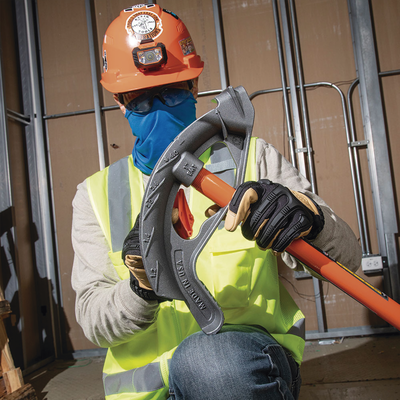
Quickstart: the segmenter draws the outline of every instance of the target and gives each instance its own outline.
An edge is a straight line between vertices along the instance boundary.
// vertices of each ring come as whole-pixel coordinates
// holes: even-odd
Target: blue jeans
[[[184,340],[178,347],[171,360],[169,377],[170,391],[170,400],[235,400],[281,399],[290,400],[297,399],[299,395],[301,382],[299,367],[290,354],[269,335],[261,329],[249,326],[237,325],[225,325],[217,335],[207,335],[202,332],[195,333]]]

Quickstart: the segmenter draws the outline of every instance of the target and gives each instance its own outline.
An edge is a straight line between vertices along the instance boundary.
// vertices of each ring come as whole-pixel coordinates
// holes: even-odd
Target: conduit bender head
[[[196,260],[226,212],[226,207],[222,208],[218,212],[203,223],[197,236],[192,239],[183,239],[176,232],[171,222],[171,218],[174,201],[181,184],[188,188],[202,170],[203,163],[198,159],[203,152],[216,143],[221,142],[227,146],[236,165],[235,188],[244,181],[248,151],[254,119],[254,109],[244,88],[240,86],[236,88],[229,87],[216,96],[217,107],[202,116],[181,132],[165,151],[155,166],[149,180],[143,199],[140,224],[141,252],[146,273],[152,288],[158,296],[185,301],[188,307],[201,328],[207,334],[217,333],[223,325],[224,317],[222,310],[202,282],[198,279],[196,271]]]

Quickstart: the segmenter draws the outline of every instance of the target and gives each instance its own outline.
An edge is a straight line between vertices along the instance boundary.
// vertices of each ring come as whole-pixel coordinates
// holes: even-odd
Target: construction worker
[[[104,37],[102,86],[113,94],[131,128],[136,139],[132,154],[88,178],[80,184],[73,202],[72,240],[75,254],[71,284],[76,292],[76,316],[87,338],[97,345],[108,349],[104,367],[103,380],[106,399],[289,399],[298,399],[301,381],[299,372],[304,346],[304,316],[279,281],[276,258],[281,256],[290,269],[305,269],[284,251],[294,238],[304,237],[352,270],[357,270],[361,261],[361,249],[351,229],[317,196],[310,192],[310,185],[273,146],[260,139],[251,139],[246,175],[249,180],[237,189],[230,205],[224,229],[218,229],[198,259],[197,272],[224,312],[225,324],[217,335],[207,335],[202,332],[184,302],[159,298],[152,289],[144,271],[139,244],[138,217],[145,186],[157,161],[170,142],[196,118],[197,79],[203,69],[203,63],[197,54],[188,30],[178,16],[153,4],[134,6],[124,10],[109,26]],[[228,164],[225,146],[216,145],[208,152],[206,163],[214,165],[214,171],[228,181],[235,171]],[[211,203],[203,196],[188,188],[185,193],[193,207],[196,233]]]

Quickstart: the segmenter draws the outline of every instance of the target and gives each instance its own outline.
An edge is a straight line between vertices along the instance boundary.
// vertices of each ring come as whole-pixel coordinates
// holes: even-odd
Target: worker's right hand
[[[324,227],[324,215],[319,206],[306,194],[291,190],[277,183],[273,183],[267,179],[263,179],[256,182],[246,182],[239,186],[231,200],[225,222],[225,228],[229,231],[234,231],[240,223],[243,235],[246,239],[255,240],[260,249],[271,249],[276,255],[283,252],[294,240],[302,237],[311,240],[315,239]]]
[[[150,284],[145,271],[140,250],[139,229],[140,213],[136,219],[135,224],[127,236],[124,241],[122,252],[122,257],[125,265],[130,271],[130,286],[134,293],[135,293],[140,297],[149,300],[165,301],[166,299],[156,295]]]

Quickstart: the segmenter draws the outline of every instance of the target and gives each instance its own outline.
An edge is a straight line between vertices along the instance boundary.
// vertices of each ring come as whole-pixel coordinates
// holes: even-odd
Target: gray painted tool
[[[171,221],[171,217],[174,201],[180,185],[191,186],[204,164],[198,159],[201,154],[215,143],[222,142],[227,146],[237,167],[235,187],[242,183],[244,179],[248,151],[254,119],[254,109],[244,87],[229,87],[216,96],[217,107],[198,119],[183,131],[166,150],[157,163],[152,173],[143,198],[140,223],[141,251],[146,272],[150,283],[157,295],[171,299],[184,300],[203,331],[208,334],[218,333],[225,319],[222,310],[196,274],[196,262],[199,255],[226,212],[226,207],[204,222],[197,236],[192,239],[183,239],[176,233]]]

